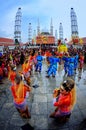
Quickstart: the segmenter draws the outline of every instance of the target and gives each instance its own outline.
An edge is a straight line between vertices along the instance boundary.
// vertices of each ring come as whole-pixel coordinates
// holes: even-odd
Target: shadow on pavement
[[[34,128],[28,123],[26,124],[22,126],[21,125],[22,130],[34,130]]]
[[[78,130],[86,130],[86,119],[84,119],[79,125],[79,126]]]

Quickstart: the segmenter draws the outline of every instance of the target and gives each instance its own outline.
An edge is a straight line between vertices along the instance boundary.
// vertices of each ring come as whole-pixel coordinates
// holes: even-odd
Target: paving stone
[[[10,124],[10,125],[7,126],[6,130],[22,130],[21,127],[15,126]]]
[[[47,102],[47,96],[44,94],[39,94],[41,95],[35,94],[34,97],[34,102]]]
[[[48,121],[48,129],[51,130],[62,130],[66,129],[64,130],[69,129],[68,124],[68,123],[63,124],[65,123],[59,123],[57,120],[49,118]]]
[[[79,111],[75,112],[73,112],[70,117],[69,121],[69,125],[75,126],[73,125],[78,125],[83,119],[82,113]]]
[[[31,113],[34,114],[42,115],[43,113],[43,115],[47,114],[47,103],[43,102],[38,102],[36,103],[32,103],[32,108]]]
[[[18,112],[14,112],[12,117],[10,121],[10,124],[16,126],[22,126],[24,123],[21,117]]]
[[[38,129],[39,130],[43,129],[41,130],[45,129],[44,130],[48,129],[48,122],[47,118],[43,115],[44,116],[37,116],[35,123],[35,126],[36,130]]]
[[[47,94],[47,102],[53,102],[53,94]]]
[[[85,108],[80,110],[82,114],[83,117],[86,118],[86,106]]]
[[[40,94],[38,93],[42,94],[46,94],[47,92],[46,93],[46,88],[44,87],[39,86],[38,88],[34,88],[35,90],[34,89],[35,93],[36,94]]]
[[[50,115],[53,111],[54,113],[55,108],[53,107],[53,103],[52,102],[48,102],[47,106],[48,104],[48,115]]]
[[[40,86],[37,88],[32,88],[32,91],[27,99],[28,107],[31,114],[31,119],[25,119],[21,118],[14,105],[13,104],[13,98],[10,89],[11,84],[8,79],[4,79],[4,84],[1,86],[0,91],[0,130],[22,130],[21,126],[25,125],[27,123],[31,124],[34,128],[34,130],[84,130],[86,129],[84,124],[83,121],[86,117],[86,100],[85,102],[86,96],[86,69],[83,70],[85,71],[79,72],[77,69],[77,74],[72,77],[75,80],[77,89],[77,101],[73,111],[68,122],[64,123],[59,123],[54,119],[49,118],[50,113],[54,111],[55,108],[54,108],[52,100],[53,100],[52,94],[54,89],[57,87],[59,87],[62,81],[65,80],[66,80],[67,76],[64,75],[64,70],[62,70],[62,65],[58,70],[55,78],[52,77],[52,76],[49,78],[44,77],[46,76],[46,73],[47,67],[44,62],[43,64],[43,68],[41,73],[33,71],[32,74],[33,74],[31,77],[31,86],[36,84]],[[82,129],[78,129],[80,128],[80,125]],[[82,76],[81,77],[81,78],[78,77]]]

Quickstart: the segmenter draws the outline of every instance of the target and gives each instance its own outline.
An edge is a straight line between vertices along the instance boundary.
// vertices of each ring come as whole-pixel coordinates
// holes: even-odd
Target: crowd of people
[[[47,50],[32,49],[24,48],[26,49],[20,48],[16,49],[7,51],[6,53],[0,54],[0,84],[4,83],[3,78],[7,76],[11,83],[11,90],[13,97],[13,102],[18,111],[20,112],[21,116],[25,117],[30,118],[31,116],[29,112],[28,107],[26,101],[27,92],[31,92],[31,85],[30,76],[32,75],[33,67],[35,71],[41,73],[42,69],[42,62],[44,59],[46,64],[47,62],[47,73],[46,77],[48,78],[51,76],[55,78],[57,70],[58,70],[58,65],[64,64],[64,71],[67,76],[71,78],[71,76],[73,76],[77,69],[81,69],[81,71],[85,62],[86,64],[86,49],[76,49],[72,47],[68,49],[68,52],[60,53],[57,49]],[[74,94],[76,97],[75,90],[75,83],[72,79],[68,79],[68,80],[63,82],[60,87],[59,91],[58,100],[56,95],[57,93],[56,89],[54,92],[54,97],[53,102],[54,106],[57,106],[57,108],[54,113],[51,114],[50,117],[56,117],[64,115],[71,114],[72,109],[75,103],[75,99]],[[18,71],[16,71],[19,66],[20,70]]]

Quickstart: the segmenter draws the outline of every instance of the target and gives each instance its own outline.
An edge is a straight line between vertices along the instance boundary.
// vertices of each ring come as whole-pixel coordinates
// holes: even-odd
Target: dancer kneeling
[[[27,86],[29,85],[24,84],[20,75],[16,75],[15,80],[15,84],[12,85],[11,88],[12,93],[14,102],[14,104],[16,108],[19,112],[21,116],[27,118],[31,118],[30,114],[28,110],[28,106],[26,102],[26,94],[29,90],[29,93],[31,91],[31,87]]]
[[[51,118],[55,118],[60,120],[58,121],[63,121],[67,118],[65,117],[69,118],[73,109],[74,106],[76,102],[76,90],[75,83],[72,79],[68,78],[65,82],[64,80],[59,89],[55,89],[53,93],[53,104],[56,108],[54,112],[50,115]]]

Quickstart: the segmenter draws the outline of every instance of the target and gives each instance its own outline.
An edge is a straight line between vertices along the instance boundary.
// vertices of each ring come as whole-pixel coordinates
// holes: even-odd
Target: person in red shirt
[[[53,104],[56,108],[54,112],[52,113],[51,113],[50,117],[52,118],[56,118],[68,115],[70,115],[76,102],[76,89],[74,80],[73,80],[69,78],[67,80],[63,81],[63,82],[60,87],[59,89],[55,89],[53,95]],[[59,91],[59,95],[58,93]]]
[[[79,63],[79,69],[83,70],[81,69],[83,69],[84,61],[84,56],[81,52],[80,54]]]
[[[14,105],[16,108],[20,113],[22,117],[31,118],[30,114],[28,110],[28,106],[26,100],[26,93],[31,91],[31,87],[26,84],[23,83],[22,78],[20,75],[16,75],[15,80],[15,85],[14,83],[11,87],[11,91],[13,96],[13,101]]]
[[[0,67],[0,84],[3,84],[2,80],[3,78],[3,70],[1,66]]]

